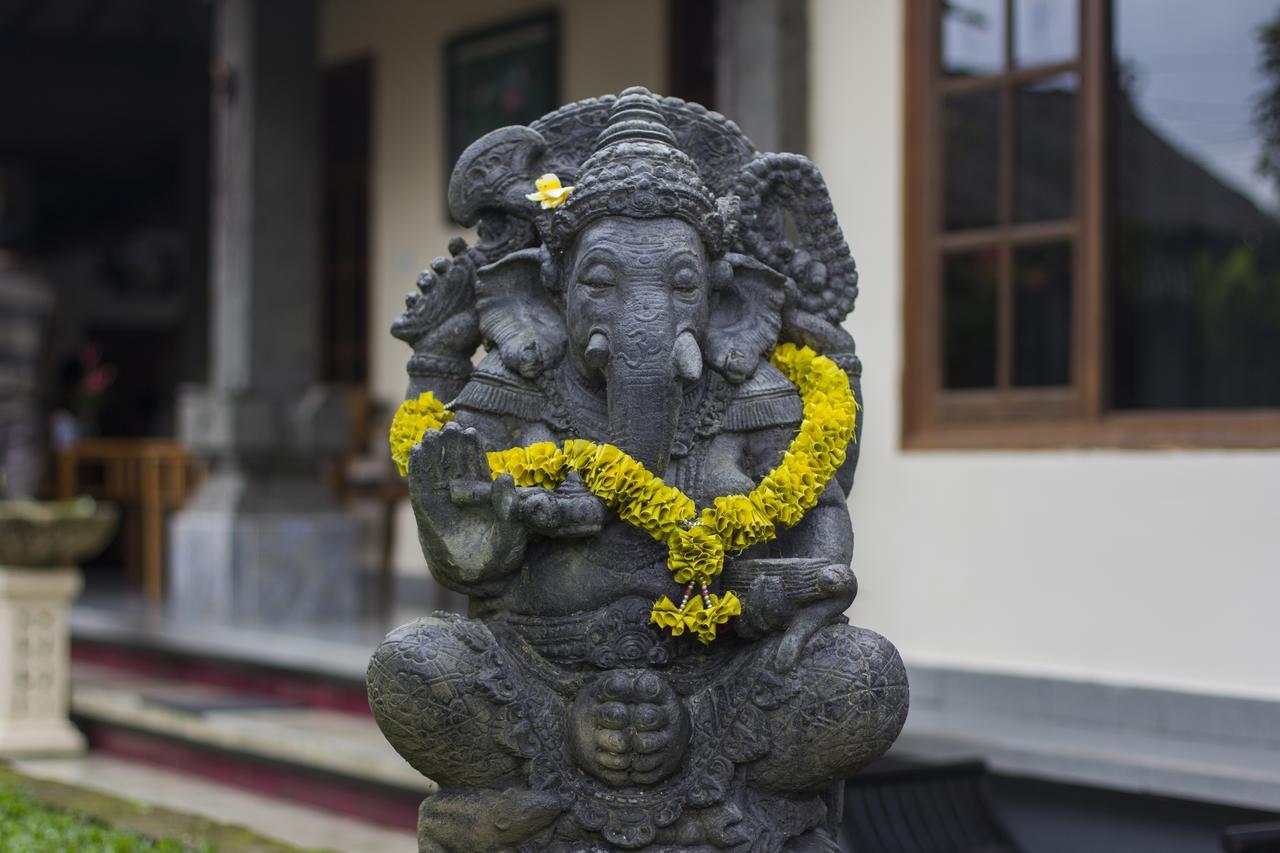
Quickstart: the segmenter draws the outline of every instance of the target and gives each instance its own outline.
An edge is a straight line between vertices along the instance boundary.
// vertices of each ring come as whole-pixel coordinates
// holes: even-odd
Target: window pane
[[[1004,69],[1005,29],[1004,0],[937,0],[943,5],[942,34],[942,68],[945,75],[979,75],[997,73]]]
[[[943,257],[944,315],[944,357],[943,386],[949,389],[994,387],[996,371],[997,321],[997,275],[998,253],[993,247],[976,251],[953,254]]]
[[[999,144],[999,97],[995,90],[949,97],[945,100],[943,111],[945,163],[944,229],[951,230],[995,225],[998,216],[997,189]]]
[[[1014,297],[1013,314],[1014,330],[1013,381],[1016,386],[1053,386],[1069,384],[1071,311],[1072,251],[1069,241],[1016,247],[1014,254]]]
[[[1116,0],[1114,26],[1117,77],[1112,81],[1113,166],[1111,192],[1112,387],[1117,408],[1152,408],[1280,406],[1280,224],[1277,219],[1280,154],[1280,9],[1274,0],[1234,0],[1230,3],[1206,3],[1199,0]]]
[[[1015,218],[1021,222],[1071,218],[1074,211],[1076,136],[1078,77],[1074,74],[1064,74],[1031,83],[1016,89],[1015,116]]]
[[[1079,13],[1077,0],[1015,0],[1014,13],[1014,61],[1016,66],[1022,67],[1075,60],[1078,50],[1078,29]]]

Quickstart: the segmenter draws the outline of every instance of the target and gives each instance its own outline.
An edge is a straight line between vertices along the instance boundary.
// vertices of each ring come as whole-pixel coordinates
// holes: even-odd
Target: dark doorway
[[[717,0],[668,0],[668,63],[669,95],[700,104],[712,110],[716,109]]]
[[[29,174],[35,215],[22,254],[56,295],[47,405],[73,411],[87,432],[115,438],[172,435],[177,385],[205,377],[207,354],[207,294],[210,5],[199,0],[105,0],[101,2],[0,0],[0,160]],[[88,358],[110,366],[116,379],[89,407],[79,386]]]
[[[369,265],[369,183],[371,147],[372,91],[372,63],[367,57],[326,68],[323,79],[323,216],[322,253],[323,301],[321,313],[320,378],[325,382],[364,388],[368,381]]]

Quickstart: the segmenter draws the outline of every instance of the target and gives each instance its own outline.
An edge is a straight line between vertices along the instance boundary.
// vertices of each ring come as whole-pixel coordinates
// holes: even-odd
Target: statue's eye
[[[596,265],[587,269],[579,278],[579,283],[594,290],[604,289],[613,286],[616,282],[612,271],[602,265]]]
[[[676,271],[672,278],[672,284],[673,288],[683,291],[692,291],[698,288],[698,274],[687,266]]]

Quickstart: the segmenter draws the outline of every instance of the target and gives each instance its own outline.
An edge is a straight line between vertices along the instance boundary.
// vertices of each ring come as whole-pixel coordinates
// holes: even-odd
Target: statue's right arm
[[[429,432],[412,452],[409,467],[410,494],[421,545],[432,575],[444,586],[471,595],[483,596],[497,594],[522,566],[528,533],[517,516],[518,501],[515,486],[508,475],[492,481],[485,451],[503,445],[505,428],[500,420],[464,411],[442,430]]]

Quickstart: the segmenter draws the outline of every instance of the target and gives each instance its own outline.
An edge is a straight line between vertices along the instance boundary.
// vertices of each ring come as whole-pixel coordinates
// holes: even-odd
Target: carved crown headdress
[[[678,217],[696,228],[712,255],[736,268],[763,267],[781,276],[779,326],[768,338],[805,345],[835,360],[851,376],[856,400],[860,398],[860,365],[851,336],[840,326],[857,297],[857,273],[820,171],[802,155],[758,152],[734,122],[697,104],[632,88],[621,93],[571,103],[528,124],[493,130],[470,145],[455,164],[447,195],[452,216],[463,227],[477,227],[478,242],[470,246],[459,237],[450,242],[451,260],[437,259],[421,279],[391,331],[415,348],[408,365],[411,395],[427,388],[450,389],[444,396],[451,399],[470,374],[473,349],[496,331],[485,327],[480,309],[487,300],[519,299],[528,325],[555,327],[562,306],[556,303],[562,253],[582,229],[601,216]],[[494,290],[493,272],[513,263],[541,265],[541,286],[528,293]],[[520,345],[502,349],[504,364],[529,379],[555,358]],[[857,450],[854,444],[840,477],[851,477]],[[541,177],[556,203],[543,208]]]
[[[607,126],[599,133],[594,152],[582,165],[573,192],[564,203],[547,216],[543,236],[551,249],[561,252],[578,232],[602,216],[622,216],[644,219],[673,216],[693,226],[716,255],[728,248],[737,213],[732,196],[725,196],[718,205],[692,158],[681,150],[662,113],[660,101],[641,86],[625,90],[611,108]]]
[[[541,244],[552,250],[563,249],[580,229],[597,217],[611,213],[641,217],[678,216],[697,228],[711,250],[729,250],[748,255],[794,280],[794,305],[837,327],[852,308],[857,294],[857,274],[819,170],[802,155],[759,153],[734,122],[699,105],[636,87],[614,96],[586,99],[565,106],[525,126],[506,127],[487,134],[466,149],[453,170],[449,188],[449,206],[455,220],[463,226],[478,226],[479,242],[467,250],[476,266],[497,261],[510,253]],[[555,210],[542,210],[526,198],[540,174],[554,173],[575,191]]]

